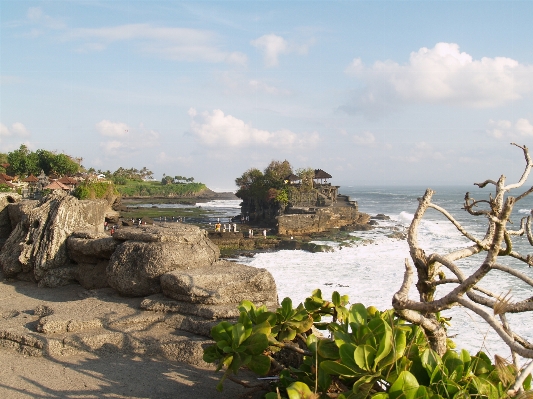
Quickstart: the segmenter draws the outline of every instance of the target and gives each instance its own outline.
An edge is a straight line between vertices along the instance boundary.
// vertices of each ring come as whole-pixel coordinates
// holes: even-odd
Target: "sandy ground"
[[[220,375],[211,370],[204,370],[182,363],[142,358],[131,358],[118,355],[99,357],[93,355],[81,356],[72,356],[57,358],[27,357],[7,349],[0,349],[0,399],[21,398],[190,398],[244,398],[261,397],[246,394],[247,390],[230,381],[226,381],[223,393],[216,392],[215,387]]]
[[[102,353],[87,353],[56,357],[26,356],[12,348],[0,346],[0,399],[23,398],[213,398],[260,398],[260,393],[250,394],[248,389],[226,380],[223,393],[217,392],[215,388],[222,374],[210,369],[206,369],[175,361],[118,352]],[[32,283],[9,280],[5,280],[0,271],[0,315],[11,309],[34,309],[36,304],[46,302],[57,308],[61,303],[69,302],[81,287],[74,285],[52,289],[42,289]],[[238,375],[253,384],[255,376],[249,372],[243,372]],[[0,316],[0,327],[8,325],[8,320]]]

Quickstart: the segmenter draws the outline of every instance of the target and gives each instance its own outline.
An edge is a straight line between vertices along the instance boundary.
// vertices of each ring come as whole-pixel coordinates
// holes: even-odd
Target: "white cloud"
[[[191,164],[193,160],[193,158],[189,156],[190,157],[176,156],[172,156],[163,151],[157,155],[156,159],[156,163],[159,164],[174,164],[178,163],[183,164]]]
[[[217,63],[224,62],[232,64],[245,65],[247,61],[247,56],[239,52],[230,52],[221,50],[217,44],[217,36],[209,31],[189,28],[159,27],[144,23],[140,24],[131,24],[99,28],[81,28],[69,30],[65,36],[66,40],[86,40],[77,50],[85,52],[94,50],[99,51],[103,50],[113,43],[124,41],[133,41],[138,42],[138,49],[142,52],[148,54],[156,54],[167,59],[186,61],[203,61]]]
[[[126,123],[118,122],[112,122],[108,120],[103,120],[95,125],[98,132],[103,136],[112,138],[109,140],[100,142],[100,148],[105,155],[112,156],[117,156],[121,158],[127,158],[136,155],[143,149],[154,147],[159,145],[159,139],[160,135],[157,131],[145,128],[143,123],[140,124],[138,129],[130,128]]]
[[[4,124],[0,123],[0,136],[9,136],[10,134],[9,129]]]
[[[528,137],[533,137],[533,126],[528,120],[524,118],[519,118],[514,124],[508,120],[500,120],[496,121],[491,119],[488,123],[488,127],[486,130],[487,134],[495,138],[500,139],[518,139]]]
[[[390,158],[405,162],[412,163],[416,163],[427,160],[444,160],[445,156],[440,151],[436,151],[433,146],[426,142],[419,142],[415,143],[414,147],[410,150],[408,155],[392,156]]]
[[[29,136],[29,133],[25,126],[21,123],[19,122],[17,122],[12,124],[12,130],[14,134],[18,136],[25,137]]]
[[[279,65],[279,56],[284,54],[295,53],[302,54],[307,54],[310,46],[315,43],[313,39],[303,44],[298,44],[294,42],[290,42],[280,36],[273,34],[266,34],[250,42],[250,44],[263,52],[264,62],[267,67],[274,67]]]
[[[408,63],[401,65],[391,60],[375,62],[371,67],[365,66],[360,58],[354,59],[345,72],[362,80],[366,87],[351,104],[342,108],[349,112],[355,112],[367,108],[388,106],[393,107],[403,103],[425,103],[459,105],[480,108],[496,107],[520,98],[533,90],[533,65],[523,64],[510,58],[502,57],[474,59],[471,55],[459,51],[459,46],[454,43],[437,43],[433,49],[422,48],[416,52],[412,52]]]
[[[375,144],[375,137],[372,133],[367,131],[368,132],[365,132],[361,135],[354,135],[353,138],[354,143],[355,143],[362,146],[371,146]]]
[[[220,109],[214,110],[212,113],[206,112],[201,113],[202,122],[197,122],[195,116],[196,112],[193,108],[194,112],[189,111],[189,115],[193,118],[191,122],[191,130],[201,143],[207,146],[213,147],[217,146],[232,147],[265,146],[274,148],[285,149],[289,149],[295,146],[313,146],[317,144],[319,140],[319,135],[315,132],[311,133],[297,134],[287,129],[284,129],[272,132],[255,128],[241,120],[229,115],[225,115]]]
[[[49,29],[58,30],[66,28],[65,22],[59,18],[54,18],[48,15],[46,15],[40,7],[30,7],[27,12],[26,16],[29,21],[33,24],[37,24]]]
[[[257,80],[250,80],[249,82],[249,86],[252,90],[257,91],[265,92],[265,93],[273,95],[282,95],[284,96],[289,95],[292,93],[288,90],[279,88]]]
[[[289,49],[288,42],[283,38],[274,34],[270,34],[261,36],[257,39],[251,41],[251,44],[255,47],[263,51],[264,59],[266,67],[273,67],[278,65],[279,63],[278,59],[279,55],[288,53]]]
[[[116,122],[112,122],[108,120],[103,120],[96,124],[96,128],[100,134],[104,136],[115,137],[124,137],[128,135],[129,129],[128,125],[124,123]]]
[[[11,129],[10,129],[4,124],[0,123],[0,136],[8,137],[9,136],[28,137],[30,134],[24,124],[23,124],[19,122],[16,122],[11,125]]]

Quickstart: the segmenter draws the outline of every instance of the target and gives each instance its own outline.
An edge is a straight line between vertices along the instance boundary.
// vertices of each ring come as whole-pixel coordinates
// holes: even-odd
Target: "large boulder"
[[[0,253],[0,262],[7,277],[19,273],[33,273],[34,279],[38,281],[42,280],[44,286],[68,284],[73,278],[72,265],[68,256],[66,241],[74,230],[88,230],[96,232],[103,232],[103,221],[107,202],[102,200],[95,200],[81,201],[61,191],[56,190],[41,200],[38,206],[30,210],[21,220],[6,242]],[[54,270],[65,267],[69,270],[62,271]],[[45,278],[48,273],[51,273],[49,278]]]
[[[9,216],[8,205],[21,201],[21,196],[16,193],[8,192],[10,193],[0,193],[0,240],[4,240],[8,238],[15,225],[12,225],[11,220]]]
[[[205,231],[195,226],[178,223],[166,223],[155,226],[126,227],[116,231],[113,238],[123,242],[117,248],[111,257],[107,270],[107,280],[110,286],[114,288],[123,295],[132,296],[145,296],[161,292],[160,276],[174,270],[186,270],[210,265],[218,259],[220,255],[219,248],[208,239]]]
[[[270,273],[265,269],[224,261],[219,261],[209,266],[187,270],[175,270],[161,276],[161,284],[164,295],[179,301],[209,305],[237,304],[243,300],[248,300],[257,304],[264,304],[269,307],[277,305],[277,293],[275,281]]]
[[[95,264],[104,259],[109,260],[120,242],[116,240],[111,236],[103,232],[92,234],[90,232],[80,231],[75,231],[67,240],[67,245],[68,255],[70,259],[77,263],[93,263]]]

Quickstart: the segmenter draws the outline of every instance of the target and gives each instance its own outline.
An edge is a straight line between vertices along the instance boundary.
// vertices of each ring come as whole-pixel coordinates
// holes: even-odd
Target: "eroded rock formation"
[[[195,226],[178,223],[167,223],[120,228],[112,237],[103,231],[104,222],[108,209],[107,201],[82,201],[57,190],[40,201],[22,201],[19,196],[0,195],[0,234],[7,238],[0,252],[0,264],[6,277],[38,282],[40,286],[54,287],[76,282],[88,289],[111,287],[124,296],[147,296],[162,292],[175,300],[208,305],[236,304],[244,298],[271,306],[276,306],[277,296],[274,280],[267,271],[233,263],[219,261],[220,250],[208,237],[207,232]]]

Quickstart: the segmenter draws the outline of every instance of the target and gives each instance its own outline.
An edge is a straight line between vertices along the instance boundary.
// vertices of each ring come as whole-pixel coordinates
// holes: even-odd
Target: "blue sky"
[[[322,168],[331,174],[337,184],[413,185],[468,184],[504,174],[514,180],[520,175],[524,162],[521,151],[509,145],[510,141],[530,146],[533,138],[533,1],[210,1],[0,1],[0,152],[11,151],[24,143],[32,149],[58,150],[83,159],[83,166],[104,169],[147,166],[160,179],[162,174],[192,176],[214,189],[234,189],[234,179],[251,167],[265,168],[271,160],[289,160],[295,168]]]

